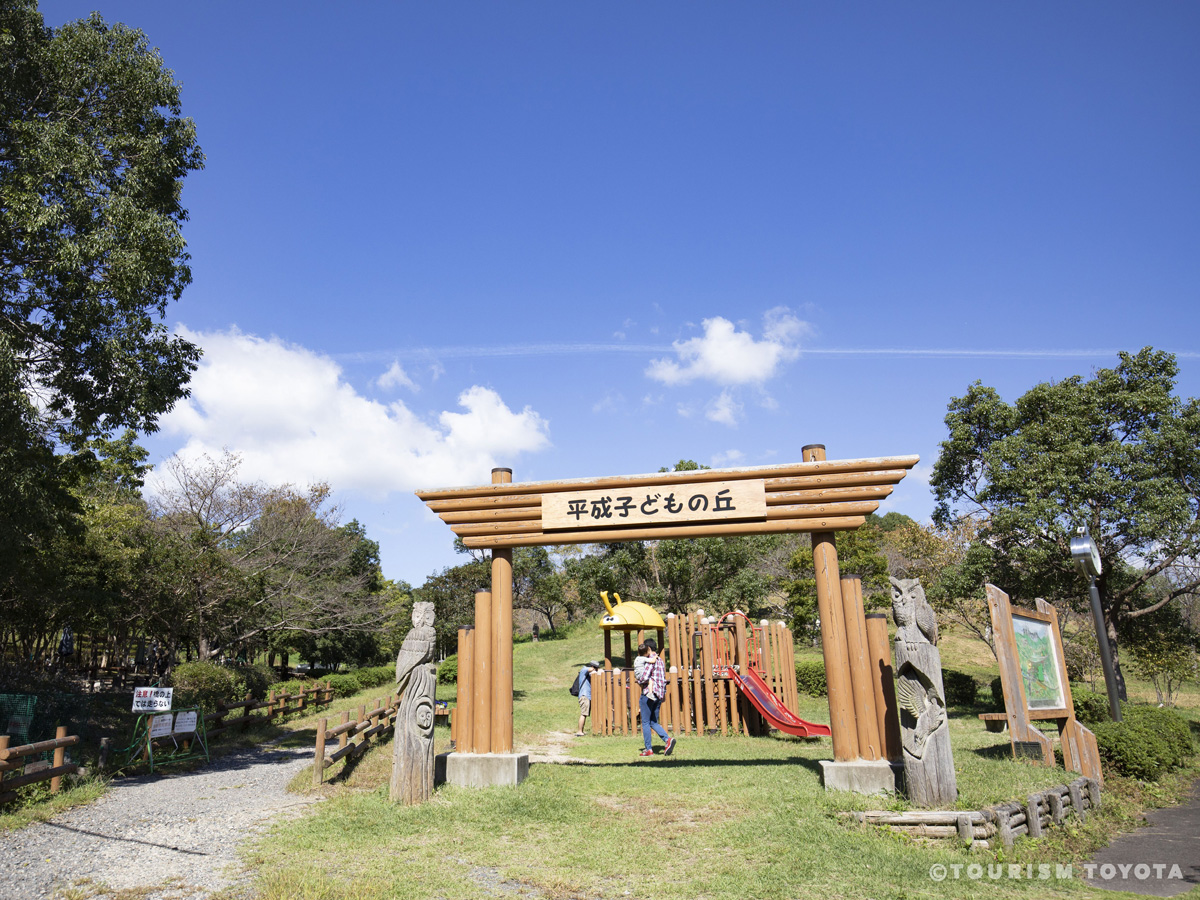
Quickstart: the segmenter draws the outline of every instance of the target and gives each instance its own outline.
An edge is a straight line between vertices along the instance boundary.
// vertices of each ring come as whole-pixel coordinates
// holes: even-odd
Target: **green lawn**
[[[683,737],[673,758],[637,759],[640,737],[572,738],[577,708],[567,689],[579,665],[599,655],[600,635],[588,628],[562,639],[515,647],[515,742],[531,752],[555,740],[580,762],[568,765],[536,764],[521,787],[478,790],[441,786],[430,803],[412,808],[393,806],[385,799],[391,747],[383,744],[322,788],[329,800],[303,819],[279,823],[253,849],[247,859],[262,898],[469,898],[485,896],[663,898],[866,898],[1004,896],[1099,896],[1079,880],[1038,879],[1037,864],[1077,864],[1144,804],[1166,802],[1187,781],[1182,775],[1157,788],[1115,782],[1106,789],[1104,810],[1087,825],[1058,830],[1051,839],[1019,841],[1013,853],[966,851],[946,843],[931,845],[850,823],[840,812],[888,805],[903,808],[902,801],[823,792],[817,761],[832,757],[828,739]],[[964,714],[951,721],[962,808],[976,808],[1070,780],[1071,775],[1010,760],[1006,734],[988,734],[973,714]],[[958,879],[932,880],[932,865],[1032,863],[1034,878],[970,879],[965,868]],[[809,718],[828,721],[825,700],[803,698]],[[312,722],[300,722],[295,741],[308,740]],[[447,729],[438,729],[439,750],[449,743]],[[307,773],[295,781],[296,789],[308,790]],[[334,705],[354,708],[361,700],[351,698]]]

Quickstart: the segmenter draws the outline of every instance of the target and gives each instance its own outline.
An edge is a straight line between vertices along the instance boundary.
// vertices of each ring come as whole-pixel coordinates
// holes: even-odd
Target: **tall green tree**
[[[1200,574],[1186,563],[1200,558],[1200,402],[1175,395],[1176,361],[1171,354],[1145,348],[1136,354],[1122,353],[1117,367],[1099,370],[1088,380],[1077,376],[1035,386],[1009,405],[993,389],[976,382],[964,396],[952,399],[945,421],[949,431],[930,480],[937,500],[935,522],[945,526],[965,514],[980,523],[974,564],[978,570],[1016,597],[1072,604],[1086,604],[1087,583],[1072,567],[1068,544],[1077,526],[1087,525],[1099,548],[1104,570],[1097,583],[1110,648],[1119,668],[1118,641],[1131,622],[1198,591]],[[1160,574],[1176,578],[1164,592],[1152,589]]]
[[[182,179],[204,164],[191,120],[181,117],[179,85],[141,32],[120,24],[108,25],[98,15],[54,29],[46,27],[34,0],[8,0],[0,5],[0,330],[19,369],[22,387],[40,395],[46,415],[55,419],[65,436],[79,442],[126,427],[151,432],[158,417],[186,393],[186,384],[199,356],[199,348],[168,333],[161,320],[168,302],[178,299],[191,277],[181,226],[187,215],[181,203]]]

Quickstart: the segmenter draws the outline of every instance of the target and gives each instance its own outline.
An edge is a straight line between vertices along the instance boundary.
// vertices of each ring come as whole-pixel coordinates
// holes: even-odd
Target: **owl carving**
[[[429,602],[418,602],[413,605],[412,617],[413,627],[406,636],[397,658],[396,669],[397,696],[402,696],[408,685],[413,670],[418,666],[430,663],[434,656],[436,636],[434,626],[434,604]]]
[[[905,642],[910,649],[915,649],[915,645],[921,643],[937,644],[938,635],[937,621],[933,610],[927,600],[919,579],[898,579],[889,577],[892,586],[893,614],[897,627],[896,640]]]

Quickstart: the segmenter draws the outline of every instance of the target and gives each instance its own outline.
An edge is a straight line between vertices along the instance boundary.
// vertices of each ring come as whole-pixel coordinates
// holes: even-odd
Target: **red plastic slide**
[[[771,726],[786,733],[802,737],[819,736],[831,736],[831,731],[829,726],[800,719],[784,706],[774,694],[770,688],[756,672],[751,670],[744,673],[730,672],[736,683]]]

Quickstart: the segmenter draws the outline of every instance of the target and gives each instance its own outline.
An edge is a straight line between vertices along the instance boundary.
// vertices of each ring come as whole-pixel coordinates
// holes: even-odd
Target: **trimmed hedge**
[[[437,681],[441,684],[456,684],[458,672],[458,659],[456,654],[448,657],[438,666],[437,675]]]
[[[1106,693],[1098,693],[1083,684],[1071,684],[1071,691],[1076,719],[1082,724],[1090,728],[1096,724],[1111,722],[1109,701]],[[1122,716],[1126,715],[1123,710]]]
[[[946,704],[950,706],[960,706],[971,707],[975,705],[978,686],[972,675],[955,670],[943,669],[943,682]]]
[[[360,683],[363,689],[393,684],[395,680],[395,665],[391,664],[358,669],[351,673]]]
[[[823,663],[807,661],[798,661],[796,665],[796,676],[798,689],[806,694],[816,697],[826,696],[828,691],[825,669]]]
[[[1122,722],[1102,721],[1089,726],[1096,736],[1102,761],[1106,768],[1115,773],[1151,782],[1164,772],[1187,763],[1193,755],[1195,750],[1188,724],[1178,713],[1168,709],[1146,706],[1122,704]]]

